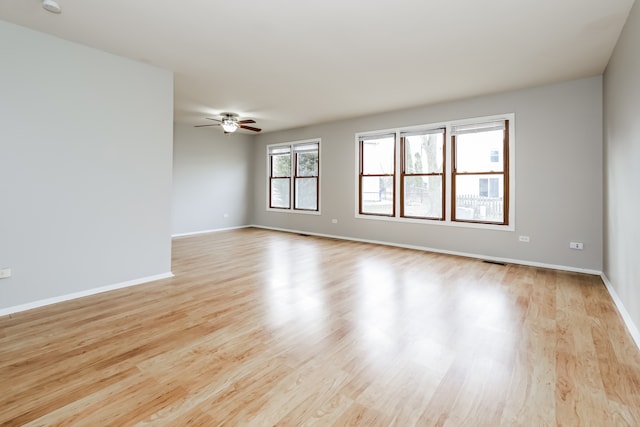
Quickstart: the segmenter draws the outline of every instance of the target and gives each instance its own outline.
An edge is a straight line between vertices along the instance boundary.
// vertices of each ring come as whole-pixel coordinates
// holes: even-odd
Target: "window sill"
[[[511,232],[515,231],[515,224],[504,225],[466,222],[457,222],[449,220],[434,220],[410,218],[390,217],[367,215],[356,214],[355,219],[361,219],[377,221],[381,221],[416,224],[432,226],[442,226],[449,227],[468,228]]]
[[[291,214],[315,215],[321,215],[321,211],[299,210],[289,209],[267,208],[266,209],[267,212],[273,212]]]

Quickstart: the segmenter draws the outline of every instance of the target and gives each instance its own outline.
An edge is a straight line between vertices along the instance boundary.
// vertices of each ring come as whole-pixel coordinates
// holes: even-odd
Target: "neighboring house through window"
[[[479,178],[479,197],[490,197],[495,198],[499,197],[499,188],[500,180],[497,178]]]
[[[499,120],[497,121],[481,122],[456,126],[452,126],[452,186],[452,221],[476,222],[508,225],[508,161],[496,162],[495,159],[508,159],[508,120]]]

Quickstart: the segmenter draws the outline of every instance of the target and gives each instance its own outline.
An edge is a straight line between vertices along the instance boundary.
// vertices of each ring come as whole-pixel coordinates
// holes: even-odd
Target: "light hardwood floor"
[[[245,229],[174,240],[173,278],[84,298],[0,318],[0,425],[123,426],[127,425],[376,426],[640,426],[640,357],[599,277],[515,265],[499,266],[471,259],[417,251],[253,229]]]

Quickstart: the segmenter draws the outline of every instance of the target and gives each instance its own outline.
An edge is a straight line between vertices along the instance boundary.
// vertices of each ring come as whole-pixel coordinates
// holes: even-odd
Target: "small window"
[[[268,146],[269,170],[269,208],[276,209],[303,211],[319,211],[319,140],[305,142]]]
[[[360,170],[359,175],[359,214],[394,216],[395,210],[395,134],[377,136],[361,137],[359,141]]]
[[[452,183],[453,187],[452,208],[452,221],[473,222],[508,225],[508,163],[504,160],[508,158],[508,120],[482,123],[452,127],[452,148],[453,160]],[[495,158],[503,160],[495,162]]]

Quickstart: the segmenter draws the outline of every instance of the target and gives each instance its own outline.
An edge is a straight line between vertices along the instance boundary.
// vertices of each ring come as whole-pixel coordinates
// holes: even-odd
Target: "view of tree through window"
[[[318,196],[318,182],[319,160],[318,146],[315,142],[314,144],[302,145],[294,146],[296,169],[296,173],[294,185],[295,189],[295,209],[317,210]]]
[[[444,169],[444,128],[417,133],[411,133],[401,134],[401,143],[403,154],[402,193],[402,209],[401,216],[406,217],[438,219],[444,219],[443,175]]]
[[[270,202],[269,206],[273,208],[279,208],[290,209],[290,192],[291,170],[291,148],[288,146],[279,146],[270,149]]]

